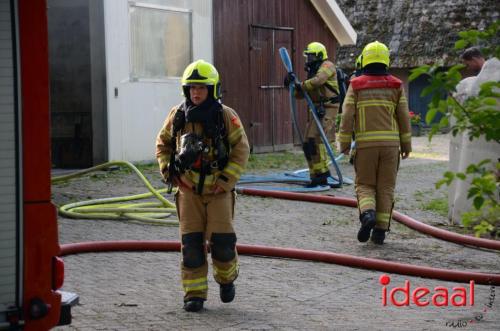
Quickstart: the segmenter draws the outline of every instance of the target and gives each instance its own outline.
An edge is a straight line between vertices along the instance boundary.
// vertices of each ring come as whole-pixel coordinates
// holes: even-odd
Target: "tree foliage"
[[[428,137],[430,141],[434,134],[444,128],[449,128],[454,136],[460,133],[466,133],[471,141],[483,136],[486,141],[490,141],[500,144],[500,111],[499,107],[500,93],[500,81],[489,81],[481,84],[478,95],[470,97],[461,102],[454,96],[457,84],[463,79],[460,71],[465,67],[460,63],[446,70],[439,64],[421,66],[412,70],[410,77],[410,81],[422,75],[428,76],[429,84],[422,92],[422,96],[431,95],[432,97],[425,120],[432,127]],[[470,182],[467,198],[472,200],[473,210],[462,215],[464,225],[473,227],[477,236],[487,233],[500,237],[500,218],[499,193],[500,162],[496,160],[484,160],[476,164],[470,164],[464,173],[445,172],[443,179],[435,184],[438,188],[444,184],[449,185],[455,180],[466,180]],[[455,44],[455,49],[459,51],[473,45],[477,45],[486,57],[492,56],[500,59],[500,48],[498,44],[500,21],[496,21],[483,31],[471,30],[459,32],[459,39]],[[444,114],[438,123],[431,123],[438,113]]]

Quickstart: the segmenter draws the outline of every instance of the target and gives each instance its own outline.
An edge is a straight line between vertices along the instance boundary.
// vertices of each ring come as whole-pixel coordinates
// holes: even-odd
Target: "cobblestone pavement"
[[[304,261],[246,256],[240,256],[241,271],[237,283],[237,297],[233,303],[223,305],[218,298],[218,287],[211,277],[208,300],[202,313],[188,313],[182,310],[182,291],[180,286],[179,253],[147,252],[122,252],[72,255],[64,258],[66,270],[64,290],[80,294],[80,304],[73,308],[73,323],[55,330],[452,330],[500,330],[500,296],[494,297],[491,309],[487,306],[499,289],[483,285],[475,285],[475,306],[419,307],[412,303],[403,307],[382,304],[382,285],[378,282],[382,272]],[[357,211],[351,208],[239,195],[235,220],[239,243],[311,249],[378,258],[399,262],[443,268],[489,272],[500,272],[500,253],[470,248],[427,237],[394,222],[385,245],[381,247],[356,242]],[[426,223],[457,231],[456,227],[447,226],[446,217],[421,209],[424,202],[443,197],[444,191],[434,189],[433,184],[447,167],[447,138],[442,136],[435,139],[431,148],[423,137],[415,139],[415,158],[402,162],[398,180],[396,209]],[[74,220],[59,217],[60,243],[102,240],[178,240],[178,228],[108,221]],[[83,179],[54,188],[54,201],[75,200],[143,192],[144,188],[130,175],[122,175],[112,182]],[[391,280],[388,289],[402,285],[409,279],[412,289],[422,285],[434,291],[435,286],[445,286],[451,294],[453,287],[469,285],[394,274],[390,274]],[[342,189],[328,192],[340,196],[353,196],[353,186],[347,186]],[[346,176],[353,176],[351,167],[343,163],[342,168]]]

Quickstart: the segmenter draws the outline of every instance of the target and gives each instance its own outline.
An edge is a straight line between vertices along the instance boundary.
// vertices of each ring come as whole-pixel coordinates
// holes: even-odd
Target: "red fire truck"
[[[47,330],[59,324],[70,323],[70,304],[77,302],[78,296],[57,291],[62,285],[64,275],[64,264],[58,257],[59,250],[56,209],[51,203],[50,168],[49,76],[46,0],[0,0],[0,330]]]

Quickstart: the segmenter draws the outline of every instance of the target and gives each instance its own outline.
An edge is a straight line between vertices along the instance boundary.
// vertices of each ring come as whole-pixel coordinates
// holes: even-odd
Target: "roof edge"
[[[335,0],[310,0],[313,5],[324,21],[341,46],[351,45],[355,45],[357,38],[357,34],[353,28],[343,12],[340,8]]]

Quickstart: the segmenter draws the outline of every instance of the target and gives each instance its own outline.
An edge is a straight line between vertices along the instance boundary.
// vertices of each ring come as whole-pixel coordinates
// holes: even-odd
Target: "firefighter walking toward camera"
[[[207,297],[208,285],[207,243],[210,249],[213,267],[214,278],[220,286],[220,299],[224,302],[231,302],[235,296],[235,288],[234,283],[239,271],[235,232],[233,228],[233,221],[235,198],[234,188],[247,163],[249,155],[249,145],[242,123],[234,110],[220,103],[220,89],[219,74],[213,65],[201,60],[192,63],[186,68],[182,77],[182,87],[185,100],[182,104],[173,107],[157,137],[156,144],[156,154],[162,176],[166,182],[178,188],[175,198],[180,227],[182,250],[181,275],[184,292],[184,310],[194,312],[201,310]]]
[[[339,107],[339,88],[337,79],[335,66],[328,58],[327,51],[324,45],[318,42],[311,42],[304,51],[303,54],[306,58],[306,62],[307,80],[296,86],[296,96],[299,98],[303,97],[301,91],[306,91],[310,96],[315,106],[322,124],[322,127],[329,141],[334,143],[335,139],[335,121]],[[308,164],[311,181],[309,186],[313,187],[319,185],[328,185],[327,179],[331,176],[328,165],[328,155],[326,149],[314,120],[310,114],[308,114],[308,120],[304,136],[303,148],[304,154]],[[285,86],[288,86],[291,82],[295,81],[295,77],[288,75],[285,79]]]
[[[360,215],[360,227],[357,237],[360,242],[365,242],[370,239],[377,244],[383,244],[386,232],[389,228],[394,202],[394,192],[400,156],[405,160],[411,152],[411,130],[408,106],[401,80],[388,74],[389,60],[389,49],[382,43],[375,41],[367,45],[363,50],[361,55],[362,75],[351,80],[343,107],[343,111],[338,139],[341,153],[349,154],[353,131],[356,137],[356,153],[354,159],[354,164],[356,175],[355,181],[357,198]]]

